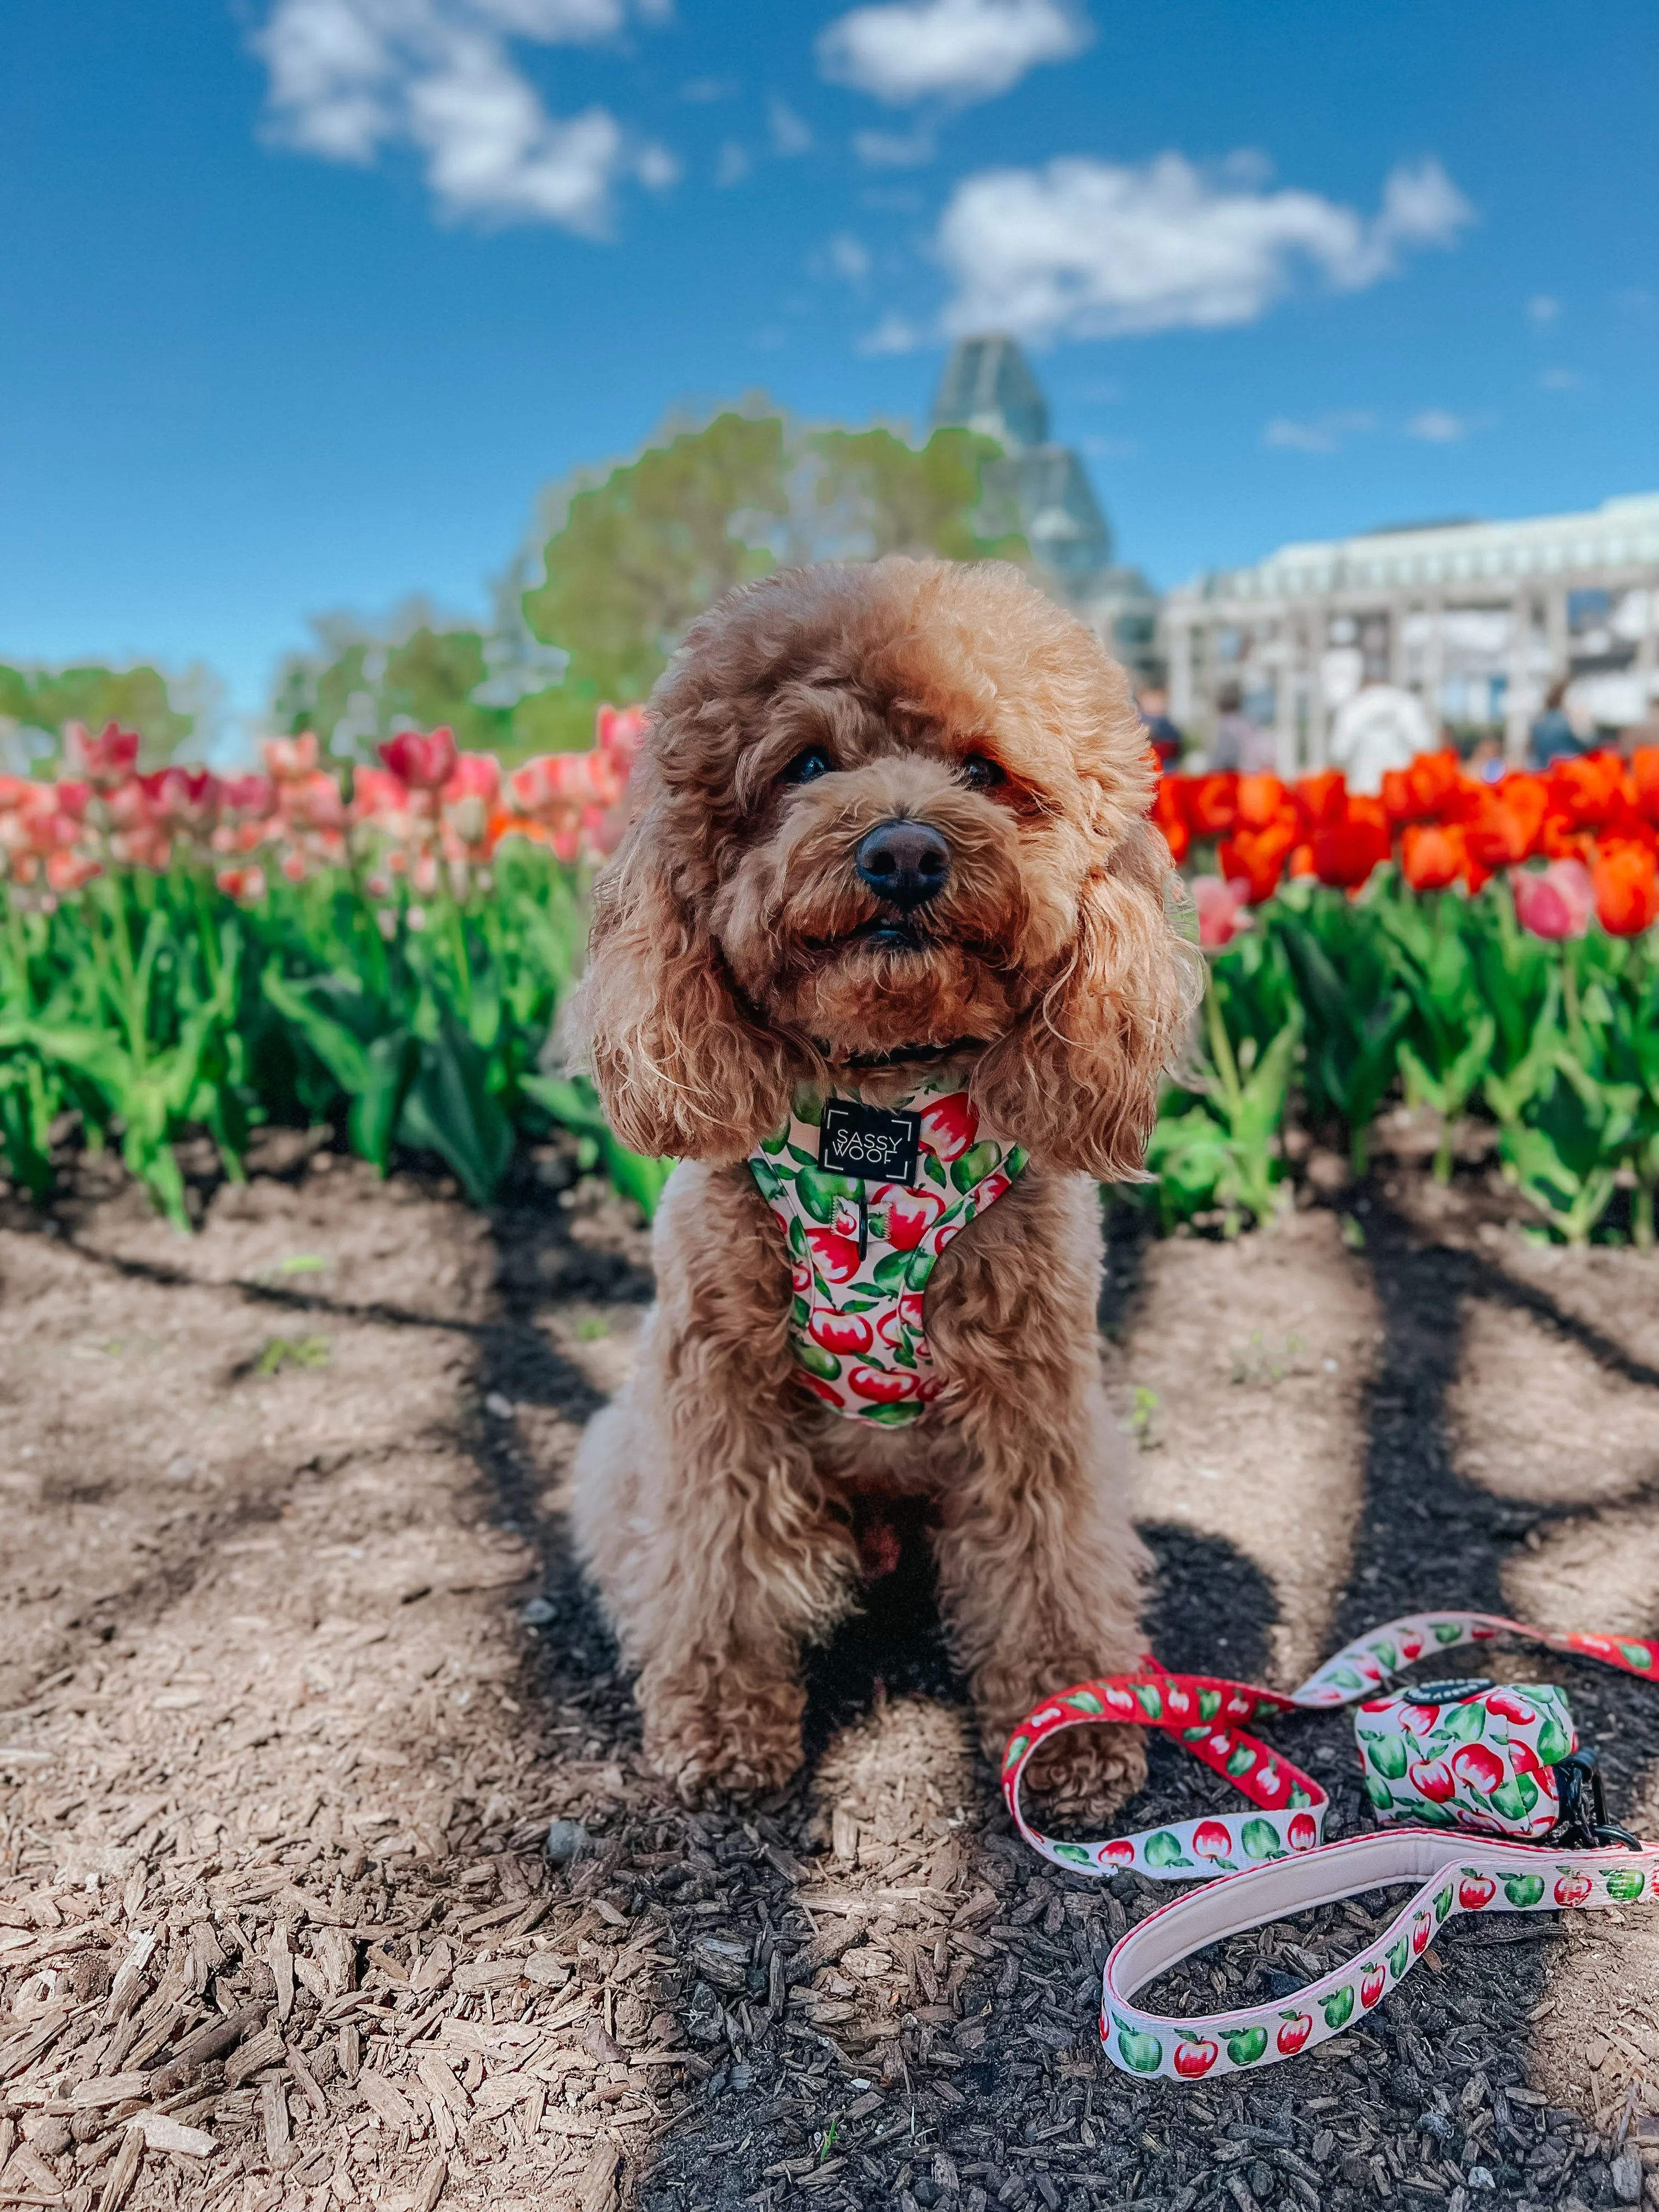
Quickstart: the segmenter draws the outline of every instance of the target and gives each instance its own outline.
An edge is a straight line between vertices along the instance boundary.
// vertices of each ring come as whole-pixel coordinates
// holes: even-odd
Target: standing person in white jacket
[[[1411,692],[1379,678],[1369,678],[1337,712],[1329,737],[1330,763],[1343,771],[1350,792],[1371,795],[1380,793],[1386,771],[1406,769],[1417,755],[1436,749],[1436,733],[1422,702]]]

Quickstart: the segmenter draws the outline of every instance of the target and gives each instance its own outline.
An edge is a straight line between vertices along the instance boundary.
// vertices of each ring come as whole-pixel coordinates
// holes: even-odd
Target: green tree
[[[543,743],[552,749],[589,744],[595,708],[603,700],[621,703],[644,698],[687,623],[727,589],[771,568],[775,556],[754,527],[764,517],[784,521],[789,507],[783,422],[725,413],[702,430],[678,435],[570,498],[567,518],[544,549],[545,580],[524,596],[525,616],[536,635],[568,651],[571,657],[562,685],[539,701],[536,719]]]
[[[778,416],[751,416],[726,412],[699,431],[682,433],[570,497],[563,522],[545,546],[545,581],[525,594],[525,615],[536,635],[566,648],[572,658],[562,685],[523,704],[520,722],[538,745],[555,748],[590,744],[594,705],[643,698],[689,623],[733,585],[765,573],[780,560],[873,559],[896,550],[956,558],[1027,557],[1023,538],[979,534],[984,468],[1001,453],[995,441],[961,428],[939,429],[919,449],[887,430],[795,432]]]
[[[191,732],[194,718],[173,708],[165,679],[153,666],[141,665],[122,671],[93,664],[54,670],[0,665],[0,736],[25,741],[6,746],[20,768],[31,751],[43,760],[58,754],[64,724],[79,720],[95,732],[112,720],[143,738],[140,763],[148,769],[163,763]],[[25,733],[33,732],[48,743],[30,744]]]
[[[851,557],[876,558],[896,552],[966,560],[1002,558],[1024,562],[1029,557],[1025,539],[1015,532],[981,536],[984,468],[1002,456],[997,441],[963,428],[936,429],[924,447],[917,449],[885,429],[819,432],[808,443],[823,465],[813,494],[819,508],[840,514],[856,543]]]

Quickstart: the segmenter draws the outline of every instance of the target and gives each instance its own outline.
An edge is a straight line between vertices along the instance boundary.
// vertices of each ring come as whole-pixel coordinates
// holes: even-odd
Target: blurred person
[[[1137,696],[1138,709],[1149,742],[1157,758],[1160,772],[1170,772],[1178,763],[1184,747],[1182,734],[1168,714],[1168,693],[1162,684],[1149,684],[1142,687]]]
[[[1273,731],[1264,731],[1243,709],[1241,687],[1231,680],[1221,686],[1217,694],[1218,717],[1214,741],[1210,752],[1209,767],[1212,771],[1256,774],[1273,772],[1277,765],[1277,741]]]
[[[1588,749],[1574,731],[1564,705],[1570,678],[1563,675],[1552,683],[1546,694],[1543,711],[1530,725],[1528,744],[1528,766],[1541,770],[1555,759],[1577,757]]]
[[[1350,792],[1375,796],[1382,792],[1384,773],[1407,769],[1417,756],[1436,749],[1437,733],[1425,707],[1414,694],[1381,678],[1371,677],[1339,708],[1332,726],[1328,747],[1330,764],[1342,771]]]
[[[1506,763],[1501,738],[1496,732],[1487,732],[1478,738],[1468,755],[1465,764],[1469,774],[1481,781],[1495,782],[1500,780],[1505,772]],[[1449,742],[1443,731],[1440,743],[1443,748]]]

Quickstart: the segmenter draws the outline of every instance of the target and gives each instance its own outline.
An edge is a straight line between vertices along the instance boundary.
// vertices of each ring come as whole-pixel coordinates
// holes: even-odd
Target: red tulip
[[[135,769],[141,743],[139,733],[122,730],[114,720],[109,721],[97,738],[91,737],[85,726],[76,721],[67,724],[64,732],[65,757],[70,765],[97,788],[108,789],[124,781]]]
[[[1389,857],[1391,836],[1381,799],[1350,795],[1345,815],[1316,830],[1312,839],[1315,869],[1322,883],[1332,887],[1356,891],[1368,881],[1375,868]]]
[[[1650,823],[1659,828],[1659,748],[1641,748],[1633,753],[1629,763],[1630,779],[1635,805]]]
[[[1659,861],[1651,848],[1629,839],[1599,841],[1592,854],[1591,871],[1597,916],[1607,933],[1625,938],[1640,934],[1659,919]]]
[[[1236,826],[1238,776],[1231,773],[1214,773],[1183,780],[1185,815],[1193,835],[1200,838],[1214,838],[1227,835]]]
[[[1340,819],[1345,811],[1346,796],[1345,781],[1340,771],[1327,769],[1298,779],[1291,793],[1304,834],[1310,839],[1316,830],[1331,822]]]
[[[403,731],[377,747],[385,765],[412,789],[435,790],[441,788],[454,773],[458,757],[453,730],[445,726],[424,735],[414,731]]]
[[[1178,866],[1187,859],[1191,842],[1191,830],[1182,806],[1182,779],[1164,775],[1156,784],[1152,814],[1154,823],[1164,837],[1174,863]]]
[[[1542,872],[1516,871],[1509,878],[1517,919],[1529,933],[1549,942],[1584,935],[1595,902],[1590,874],[1579,860],[1553,860]]]

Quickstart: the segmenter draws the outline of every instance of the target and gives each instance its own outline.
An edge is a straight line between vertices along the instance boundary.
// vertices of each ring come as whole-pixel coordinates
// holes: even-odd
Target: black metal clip
[[[1617,1845],[1639,1851],[1644,1848],[1639,1839],[1626,1828],[1607,1820],[1602,1779],[1595,1749],[1584,1747],[1559,1759],[1552,1770],[1557,1778],[1561,1814],[1548,1838],[1549,1844],[1562,1848],[1591,1850]]]

